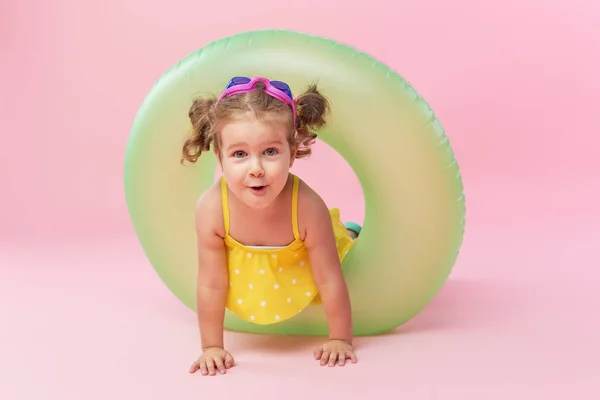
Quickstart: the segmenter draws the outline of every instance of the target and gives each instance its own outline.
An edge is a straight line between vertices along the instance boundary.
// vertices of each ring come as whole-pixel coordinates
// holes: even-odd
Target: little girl
[[[197,309],[201,338],[202,355],[191,365],[190,372],[201,371],[202,375],[215,375],[216,371],[223,373],[234,364],[233,356],[224,348],[223,329],[224,313],[226,308],[245,320],[258,324],[277,323],[293,317],[311,304],[322,303],[329,323],[329,339],[313,353],[321,365],[344,365],[347,359],[356,362],[352,341],[351,307],[346,284],[341,269],[341,262],[360,232],[360,226],[353,224],[347,228],[341,223],[338,209],[329,210],[321,197],[290,171],[295,159],[309,156],[316,135],[312,130],[325,126],[330,104],[313,85],[295,99],[287,83],[261,78],[233,77],[219,98],[202,98],[194,101],[189,112],[193,128],[191,136],[184,143],[182,161],[196,162],[202,152],[210,151],[211,142],[224,176],[199,197],[195,213],[198,253]]]

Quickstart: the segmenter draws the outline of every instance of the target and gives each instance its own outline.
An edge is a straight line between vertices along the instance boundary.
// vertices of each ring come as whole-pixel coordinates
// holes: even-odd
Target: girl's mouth
[[[258,194],[262,192],[263,192],[266,187],[267,186],[253,186],[249,188],[251,189],[253,193]]]

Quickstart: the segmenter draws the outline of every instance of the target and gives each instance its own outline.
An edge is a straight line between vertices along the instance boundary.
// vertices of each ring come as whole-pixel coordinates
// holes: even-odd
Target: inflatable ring
[[[203,155],[193,167],[180,165],[181,147],[190,129],[188,110],[195,96],[209,93],[218,95],[232,75],[263,76],[288,82],[294,93],[300,93],[310,82],[318,82],[320,90],[332,103],[331,121],[318,137],[342,155],[356,173],[364,192],[365,216],[360,237],[342,264],[352,302],[354,334],[358,336],[382,333],[400,326],[421,311],[438,292],[450,274],[462,242],[464,228],[465,202],[459,169],[445,132],[429,106],[405,80],[377,60],[348,46],[327,39],[290,31],[261,30],[236,35],[213,42],[182,59],[159,79],[145,99],[134,121],[126,152],[124,180],[128,210],[139,240],[150,262],[164,283],[181,302],[194,311],[197,263],[194,211],[198,196],[215,181],[217,164],[213,153]],[[245,321],[226,311],[224,329],[244,332],[269,334],[328,335],[328,325],[322,305],[311,305],[296,317],[271,325],[258,325]]]

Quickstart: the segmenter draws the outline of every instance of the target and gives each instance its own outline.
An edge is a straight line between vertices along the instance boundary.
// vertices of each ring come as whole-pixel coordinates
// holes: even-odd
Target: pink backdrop
[[[391,389],[409,399],[598,399],[600,346],[599,342],[600,190],[600,3],[596,0],[510,0],[487,2],[476,0],[368,1],[356,3],[347,0],[163,1],[3,0],[0,6],[0,285],[0,399],[196,398],[207,393],[226,398],[241,398],[260,391],[262,399],[291,399],[388,396]],[[314,341],[227,334],[226,340],[240,364],[223,380],[186,375],[188,366],[200,354],[195,316],[171,295],[148,264],[134,236],[125,205],[123,178],[125,147],[135,113],[156,79],[176,61],[212,40],[248,29],[285,28],[330,37],[372,54],[401,73],[432,106],[447,131],[462,171],[467,202],[467,231],[461,253],[450,280],[429,307],[397,332],[378,338],[358,339],[359,365],[326,371],[317,368],[310,356]],[[346,218],[362,220],[363,206],[357,181],[341,158],[325,146],[317,146],[313,159],[299,164],[295,171],[320,191],[330,205],[340,206]],[[329,183],[338,170],[344,176],[335,187]]]
[[[470,216],[473,220],[490,218],[492,210],[508,214],[521,206],[534,211],[541,202],[553,212],[574,208],[553,199],[564,194],[569,198],[576,185],[595,178],[591,171],[597,164],[600,126],[597,107],[600,103],[599,6],[593,1],[526,0],[485,3],[473,0],[401,2],[388,7],[384,1],[369,2],[371,7],[349,6],[347,1],[306,0],[300,3],[259,0],[249,3],[185,1],[155,2],[118,1],[92,2],[31,0],[3,2],[0,74],[3,78],[0,161],[1,198],[0,231],[5,234],[43,235],[120,232],[130,230],[123,194],[123,160],[127,136],[137,109],[154,81],[177,60],[213,39],[250,29],[285,28],[331,37],[373,54],[408,79],[431,104],[448,132],[463,172]],[[318,184],[328,202],[340,202],[317,178],[324,165],[344,171],[342,196],[356,191],[356,183],[341,159],[329,162],[330,152],[321,151],[301,169],[307,180]],[[497,188],[499,197],[478,201],[481,185]],[[552,196],[538,194],[538,185],[550,185]],[[362,211],[351,205],[350,215],[361,217]]]

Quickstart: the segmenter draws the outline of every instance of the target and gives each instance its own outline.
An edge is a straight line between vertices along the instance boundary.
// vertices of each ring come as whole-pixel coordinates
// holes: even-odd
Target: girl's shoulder
[[[313,188],[300,178],[298,178],[298,204],[308,207],[312,207],[317,206],[321,204],[326,204],[322,198]]]
[[[311,230],[320,229],[324,226],[327,227],[331,226],[329,209],[321,196],[305,182],[299,178],[298,203],[297,211],[298,215],[298,227],[302,241]]]
[[[220,181],[214,183],[201,194],[196,202],[195,209],[195,219],[196,231],[199,233],[215,233],[222,237],[225,237],[225,232],[223,218],[223,210],[221,198],[221,192]]]

